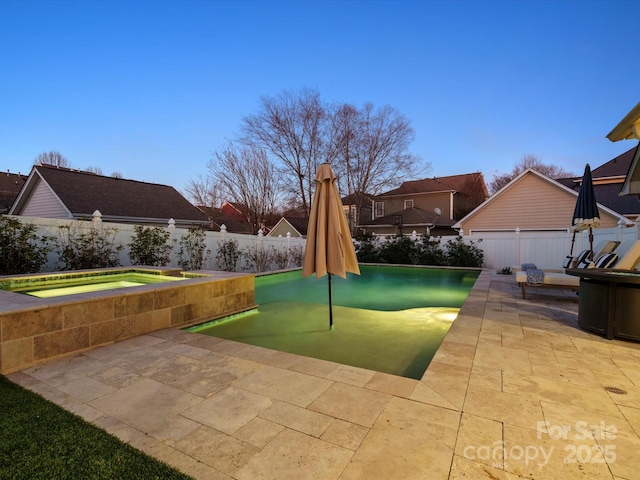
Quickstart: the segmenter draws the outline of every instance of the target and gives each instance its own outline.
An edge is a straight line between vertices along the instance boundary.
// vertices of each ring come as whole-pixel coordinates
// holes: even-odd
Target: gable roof
[[[0,173],[0,214],[7,212],[18,195],[27,178],[27,175],[15,174],[8,171],[5,173]]]
[[[592,171],[592,179],[595,181],[600,178],[617,177],[626,177],[634,157],[635,152],[637,147],[633,147],[627,151],[598,167]]]
[[[472,173],[441,177],[426,178],[421,180],[416,180],[403,182],[400,187],[378,195],[377,197],[403,195],[421,193],[432,193],[448,191],[451,192],[459,192],[467,194],[479,193],[483,194],[485,198],[489,196],[482,173]]]
[[[543,191],[539,188],[535,189],[540,198],[534,199],[527,197],[527,203],[517,205],[510,201],[508,206],[513,210],[508,214],[501,209],[502,217],[516,218],[520,224],[511,226],[508,228],[523,227],[529,222],[541,223],[530,227],[535,229],[548,228],[571,228],[571,214],[578,195],[577,191],[532,169],[527,169],[508,183],[497,192],[456,223],[453,228],[464,228],[464,224],[488,209],[498,204],[527,181],[535,179],[539,185],[550,187]],[[612,222],[621,220],[627,223],[631,223],[624,216],[602,204],[598,203],[601,218],[605,215],[609,216]],[[557,204],[557,200],[550,197],[549,192],[557,192],[559,196],[566,195],[573,201],[564,206],[571,210],[568,214],[560,210],[561,205]],[[554,203],[547,205],[541,205],[544,201]],[[557,222],[549,220],[552,216],[556,217]],[[561,214],[561,219],[556,215]],[[491,225],[486,227],[492,229]]]
[[[35,165],[12,207],[10,213],[16,215],[21,215],[37,188],[42,186],[59,201],[68,213],[68,218],[90,217],[97,209],[102,215],[102,219],[108,221],[152,223],[166,224],[171,217],[178,225],[208,225],[208,218],[172,187],[164,185],[98,175],[94,173],[45,165]]]
[[[637,147],[634,147],[627,151],[598,167],[592,170],[592,176],[595,196],[597,201],[618,213],[633,218],[640,215],[640,200],[635,196],[621,195],[622,186],[636,154]],[[557,179],[558,182],[578,192],[583,177],[572,177],[568,178]]]
[[[308,219],[301,217],[292,217],[288,216],[286,217],[282,216],[269,232],[266,236],[273,236],[280,235],[283,229],[293,229],[297,235],[302,237],[306,236],[308,228]]]

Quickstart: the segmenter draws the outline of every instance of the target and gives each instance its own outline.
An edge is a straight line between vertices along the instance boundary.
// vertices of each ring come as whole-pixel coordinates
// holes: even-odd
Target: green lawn
[[[17,385],[0,375],[0,479],[170,479],[187,479],[191,478],[148,456],[93,425],[36,394]]]

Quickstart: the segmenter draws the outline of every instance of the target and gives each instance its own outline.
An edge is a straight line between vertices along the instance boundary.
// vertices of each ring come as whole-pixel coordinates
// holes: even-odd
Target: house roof
[[[595,182],[598,178],[609,177],[626,176],[633,160],[635,152],[637,147],[634,147],[600,166],[592,170],[592,178]]]
[[[342,198],[341,201],[344,206],[353,205],[357,205],[359,201],[361,203],[369,203],[373,201],[373,197],[367,194],[363,193],[353,193]]]
[[[624,180],[632,164],[637,147],[633,147],[627,151],[598,167],[592,170],[592,177],[596,201],[620,214],[632,217],[640,215],[640,200],[635,196],[620,196]],[[578,192],[581,184],[582,177],[571,177],[569,178],[557,179],[558,182],[575,191]]]
[[[454,224],[454,228],[462,228],[464,224],[483,210],[488,208],[506,194],[510,190],[516,187],[527,176],[532,175],[540,179],[554,187],[570,194],[577,198],[579,187],[576,189],[572,188],[537,171],[529,168],[516,177],[485,201],[460,220]],[[598,202],[598,208],[612,217],[625,221],[624,217],[619,213],[599,201],[599,199],[596,194]],[[569,227],[569,219],[567,219],[567,227]],[[627,219],[625,223],[630,223]],[[573,179],[570,180],[573,184]]]
[[[8,171],[5,173],[0,173],[0,214],[7,212],[18,195],[27,178],[27,175],[16,174]]]
[[[301,236],[306,236],[308,229],[308,220],[302,217],[298,217],[282,216],[278,221],[269,231],[268,236],[275,235],[275,232],[279,231],[279,227],[284,224],[284,225],[288,225],[293,229]]]
[[[421,193],[431,193],[447,191],[459,192],[469,194],[478,193],[479,189],[484,196],[488,198],[488,193],[482,173],[472,173],[441,177],[436,177],[403,182],[400,187],[378,195],[378,197],[402,195]]]
[[[138,219],[160,220],[165,224],[171,217],[178,223],[208,224],[207,217],[172,187],[164,185],[98,175],[94,173],[45,165],[35,165],[23,188],[11,209],[11,213],[19,215],[27,203],[37,184],[44,182],[73,216],[91,216],[96,209],[102,214],[102,218],[115,220]]]

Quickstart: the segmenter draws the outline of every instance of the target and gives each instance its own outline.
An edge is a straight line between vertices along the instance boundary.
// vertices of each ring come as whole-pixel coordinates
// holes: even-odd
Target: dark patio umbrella
[[[342,208],[342,202],[336,184],[336,177],[329,164],[325,163],[319,166],[316,175],[316,189],[309,220],[302,273],[303,277],[316,273],[318,279],[328,273],[329,303],[329,312],[330,328],[333,324],[331,286],[331,275],[336,274],[345,279],[347,272],[360,274],[359,268],[348,224]]]
[[[572,228],[574,232],[572,241],[571,254],[573,254],[573,246],[575,239],[575,233],[589,228],[590,255],[589,259],[593,260],[593,237],[592,228],[597,228],[600,224],[599,212],[594,192],[591,172],[589,164],[586,164],[572,220]]]

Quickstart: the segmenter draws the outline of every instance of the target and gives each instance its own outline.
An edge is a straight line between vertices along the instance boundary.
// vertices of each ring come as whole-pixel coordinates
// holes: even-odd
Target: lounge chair
[[[523,264],[524,268],[515,274],[517,283],[521,286],[522,294],[522,298],[526,300],[526,287],[529,286],[559,288],[565,288],[579,291],[580,281],[579,277],[574,276],[564,273],[564,269],[542,270],[531,268],[531,264]],[[589,250],[582,251],[577,257],[567,257],[563,266],[566,268],[610,268],[615,265],[618,269],[618,258],[617,254],[613,253],[620,243],[616,241],[607,241],[594,257],[595,261],[589,260]],[[638,256],[640,256],[640,242],[637,242],[639,251]]]

